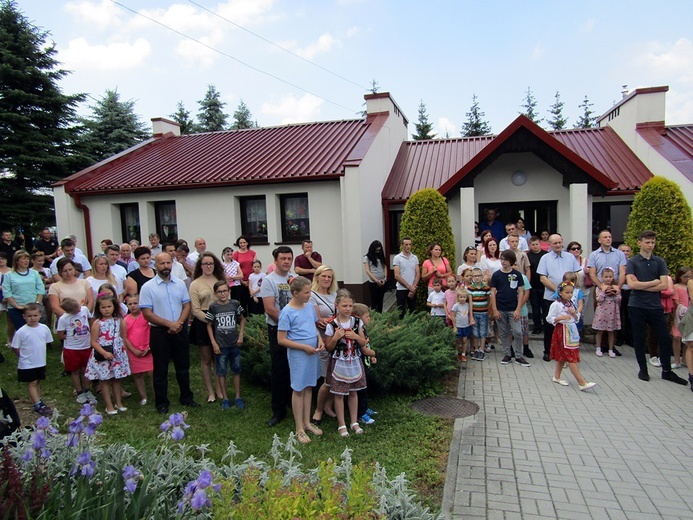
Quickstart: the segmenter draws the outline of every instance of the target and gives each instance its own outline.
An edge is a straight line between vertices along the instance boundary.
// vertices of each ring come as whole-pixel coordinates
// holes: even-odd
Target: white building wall
[[[473,201],[474,207],[471,212],[466,208],[461,208],[460,195],[463,191],[451,192],[448,206],[456,243],[456,253],[457,264],[461,263],[461,254],[465,246],[473,243],[469,233],[463,233],[462,228],[473,231],[473,220],[479,220],[478,211],[479,204],[513,202],[518,200],[535,201],[557,201],[557,231],[563,235],[566,242],[576,240],[589,248],[591,243],[592,199],[584,187],[574,191],[574,203],[571,208],[571,190],[563,186],[563,175],[531,153],[504,154],[495,161],[474,180],[473,195],[467,198]],[[517,170],[523,170],[527,175],[527,183],[519,187],[512,184],[510,175]]]
[[[269,245],[252,245],[264,267],[272,261],[271,251],[281,243],[279,194],[308,193],[310,224],[310,233],[318,252],[322,254],[325,262],[331,265],[340,273],[342,269],[341,203],[339,189],[339,181],[246,186],[234,188],[202,189],[92,197],[87,197],[82,200],[90,209],[92,228],[92,250],[97,252],[100,241],[106,237],[118,242],[122,241],[119,204],[139,203],[141,235],[145,241],[149,234],[154,231],[154,202],[174,200],[176,204],[178,236],[188,241],[192,250],[195,238],[204,236],[209,250],[220,256],[223,247],[232,245],[241,233],[240,206],[239,197],[264,195],[266,202]],[[300,244],[289,244],[295,255],[301,253]],[[65,215],[71,212],[60,210],[57,215]]]
[[[337,273],[338,278],[349,284],[361,284],[367,281],[362,259],[372,241],[378,240],[385,244],[382,198],[382,190],[402,143],[407,137],[407,128],[404,115],[390,97],[380,97],[373,99],[367,99],[367,113],[388,113],[388,119],[376,136],[358,167],[348,167],[343,181],[342,218],[344,233],[344,268]]]
[[[601,117],[599,122],[599,126],[610,126],[654,175],[662,176],[678,184],[681,188],[687,200],[693,200],[693,183],[657,151],[650,146],[637,132],[636,127],[638,123],[664,123],[665,117],[666,92],[652,92],[650,93],[637,93]]]
[[[65,193],[64,186],[58,186],[53,189],[56,219],[57,233],[58,241],[69,234],[74,234],[78,240],[78,244],[84,245],[86,242],[84,220],[82,210],[77,207],[74,199]],[[86,248],[80,247],[82,249],[86,252]]]

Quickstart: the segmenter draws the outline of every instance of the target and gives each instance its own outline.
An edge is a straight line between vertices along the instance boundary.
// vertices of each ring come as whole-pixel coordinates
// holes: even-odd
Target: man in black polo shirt
[[[45,227],[40,234],[40,239],[36,241],[34,248],[44,253],[45,256],[44,267],[49,267],[54,259],[57,258],[58,242],[53,236],[49,228]]]
[[[0,250],[6,254],[8,259],[7,262],[8,267],[12,267],[14,254],[22,247],[21,243],[19,239],[15,240],[12,239],[12,232],[9,230],[2,230],[0,238]]]
[[[646,346],[646,325],[649,325],[659,345],[663,379],[687,386],[687,381],[674,373],[671,369],[672,341],[661,302],[660,292],[668,287],[668,271],[665,261],[660,257],[653,255],[656,242],[656,232],[649,230],[643,230],[638,237],[639,254],[629,259],[626,268],[626,280],[631,292],[628,308],[636,356],[640,369],[637,377],[644,381],[649,381],[648,367],[645,354]]]

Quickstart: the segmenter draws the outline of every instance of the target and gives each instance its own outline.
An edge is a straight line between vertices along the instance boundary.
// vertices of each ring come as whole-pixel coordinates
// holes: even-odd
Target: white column
[[[474,232],[474,224],[476,212],[476,207],[474,193],[474,188],[470,187],[467,188],[463,187],[460,190],[460,235],[457,241],[457,252],[456,257],[458,265],[462,263],[463,259],[462,255],[466,247],[474,244],[475,237]]]
[[[591,240],[592,210],[589,197],[587,184],[571,184],[569,188],[570,200],[570,226],[567,234],[563,236],[566,243],[570,241],[578,241],[583,247],[583,251],[587,252],[591,251]]]

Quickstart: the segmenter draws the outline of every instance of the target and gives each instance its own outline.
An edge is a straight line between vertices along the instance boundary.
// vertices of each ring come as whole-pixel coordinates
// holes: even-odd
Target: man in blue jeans
[[[671,369],[672,341],[661,302],[660,292],[668,287],[668,271],[665,261],[660,257],[653,255],[656,242],[656,232],[649,230],[643,230],[638,238],[639,253],[628,260],[626,268],[626,280],[631,292],[628,308],[632,331],[636,358],[640,369],[637,377],[644,381],[650,381],[645,353],[646,345],[646,325],[650,326],[659,345],[663,379],[687,386],[687,381],[674,373]]]

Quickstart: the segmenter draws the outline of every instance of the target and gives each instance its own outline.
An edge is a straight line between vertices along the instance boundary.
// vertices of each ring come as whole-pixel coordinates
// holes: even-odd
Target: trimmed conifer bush
[[[425,188],[413,194],[406,203],[401,222],[400,237],[410,237],[412,241],[412,251],[418,258],[421,265],[427,258],[427,248],[433,241],[441,244],[443,256],[450,262],[451,267],[456,266],[455,255],[455,244],[449,216],[447,202],[444,196],[432,188]],[[417,293],[417,305],[420,310],[426,310],[427,288],[427,282],[421,281]]]
[[[660,176],[655,176],[644,184],[641,190],[635,197],[625,233],[625,242],[632,248],[634,253],[638,252],[637,238],[640,232],[647,229],[655,231],[657,235],[655,254],[662,257],[666,262],[670,272],[674,272],[682,266],[693,265],[693,221],[691,209],[680,188],[676,183]]]

